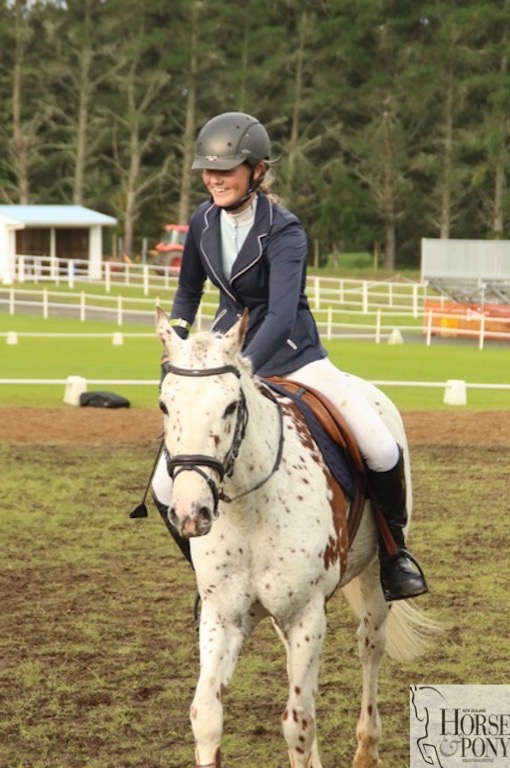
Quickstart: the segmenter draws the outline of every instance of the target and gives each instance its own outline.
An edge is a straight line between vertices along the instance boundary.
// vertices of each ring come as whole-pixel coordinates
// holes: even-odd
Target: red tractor
[[[155,250],[152,252],[154,257],[154,263],[159,266],[169,267],[172,272],[178,273],[181,267],[183,247],[190,226],[186,225],[167,224],[164,228],[164,232],[160,242],[155,246]]]

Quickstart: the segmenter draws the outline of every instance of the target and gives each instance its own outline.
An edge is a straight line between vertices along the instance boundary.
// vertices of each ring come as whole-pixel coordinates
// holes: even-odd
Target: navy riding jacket
[[[213,329],[223,334],[235,324],[246,307],[249,311],[249,325],[243,353],[251,359],[254,371],[263,376],[288,374],[306,364],[326,356],[305,293],[307,250],[307,241],[304,229],[298,218],[280,205],[271,202],[266,195],[259,192],[254,223],[233,265],[230,280],[224,275],[222,265],[220,218],[221,209],[209,201],[201,204],[193,214],[184,249],[178,287],[170,316],[174,320],[182,320],[192,326],[200,303],[206,278],[219,288],[220,300]],[[176,327],[180,336],[188,335],[184,328]]]

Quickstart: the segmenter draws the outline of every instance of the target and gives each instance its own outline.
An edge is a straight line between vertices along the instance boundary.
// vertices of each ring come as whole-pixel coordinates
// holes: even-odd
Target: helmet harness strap
[[[219,207],[227,212],[234,212],[244,205],[244,203],[248,201],[261,184],[264,176],[264,172],[256,181],[254,177],[255,168],[250,165],[250,175],[247,193],[236,202],[229,206],[217,206]],[[213,202],[213,198],[211,196],[211,202]]]

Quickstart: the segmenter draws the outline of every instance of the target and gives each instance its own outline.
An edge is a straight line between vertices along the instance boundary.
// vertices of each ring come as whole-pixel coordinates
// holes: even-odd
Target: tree
[[[76,202],[117,214],[124,232],[124,244],[130,253],[137,251],[142,235],[157,231],[166,220],[185,223],[205,192],[198,175],[191,172],[193,145],[199,128],[212,116],[231,109],[253,113],[267,126],[278,163],[276,191],[302,219],[312,239],[325,244],[339,242],[356,245],[383,242],[385,267],[418,263],[421,236],[503,236],[510,212],[508,185],[510,91],[507,84],[510,0],[433,0],[418,7],[414,0],[322,0],[314,5],[304,0],[247,0],[241,5],[215,0],[67,0],[0,0],[0,197],[7,202]]]
[[[59,181],[61,193],[77,205],[85,204],[94,199],[95,189],[100,172],[96,164],[105,136],[106,122],[100,111],[102,87],[114,78],[120,67],[113,21],[103,0],[67,0],[65,6],[56,17],[46,23],[47,41],[53,52],[48,69],[51,85],[55,93],[58,112],[58,128],[55,132],[55,149],[63,159]]]
[[[6,21],[12,30],[12,42],[3,52],[7,59],[10,84],[10,115],[6,115],[7,123],[2,129],[6,148],[3,163],[7,172],[2,191],[2,196],[7,202],[25,204],[29,203],[33,197],[37,197],[39,189],[32,193],[31,186],[33,175],[42,163],[45,146],[45,131],[50,122],[53,111],[52,99],[43,98],[44,88],[43,70],[37,64],[41,46],[41,19],[44,13],[43,3],[25,0],[15,0],[4,9]],[[33,108],[37,102],[38,108]]]
[[[403,126],[406,114],[406,93],[404,85],[402,61],[406,56],[408,27],[403,22],[402,11],[413,13],[412,8],[400,8],[400,16],[392,12],[392,5],[387,8],[376,0],[372,0],[363,24],[356,28],[356,34],[351,44],[357,50],[363,51],[356,63],[351,74],[352,85],[350,98],[352,115],[348,121],[349,127],[344,138],[344,152],[352,156],[352,170],[369,195],[382,226],[382,233],[385,269],[394,269],[396,264],[397,244],[397,222],[405,213],[405,191],[408,185],[406,174],[410,149],[410,137]]]
[[[507,181],[510,152],[509,140],[510,132],[510,98],[508,86],[509,65],[508,58],[510,11],[510,0],[501,0],[482,5],[473,24],[472,32],[473,44],[478,54],[476,72],[472,80],[472,101],[482,107],[477,111],[483,115],[482,121],[478,120],[474,134],[481,147],[480,160],[472,169],[472,186],[480,195],[480,214],[489,234],[496,237],[504,236],[506,217],[509,213]]]
[[[115,87],[115,91],[110,91],[109,105],[102,108],[110,124],[110,152],[103,156],[105,161],[110,164],[119,191],[109,201],[123,224],[123,252],[129,257],[133,252],[135,230],[143,205],[156,196],[159,183],[166,176],[171,157],[167,154],[160,165],[150,164],[150,158],[162,143],[162,129],[165,119],[162,106],[165,102],[165,91],[172,76],[164,72],[146,65],[153,55],[158,58],[153,48],[151,36],[145,27],[150,26],[150,10],[146,6],[140,7],[136,0],[132,3],[120,3],[124,19],[129,18],[128,25],[124,21],[118,35],[119,43],[117,53],[119,65],[109,83],[109,88]]]

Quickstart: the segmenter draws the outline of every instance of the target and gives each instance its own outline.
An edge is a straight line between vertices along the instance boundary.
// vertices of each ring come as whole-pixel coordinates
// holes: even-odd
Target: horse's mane
[[[187,352],[187,359],[197,362],[206,366],[216,366],[220,364],[228,364],[236,366],[240,371],[250,376],[253,374],[251,362],[248,357],[244,357],[238,349],[232,349],[221,342],[225,337],[218,332],[210,331],[203,331],[192,334],[188,339],[190,343]],[[218,348],[221,355],[221,360],[218,359]]]

